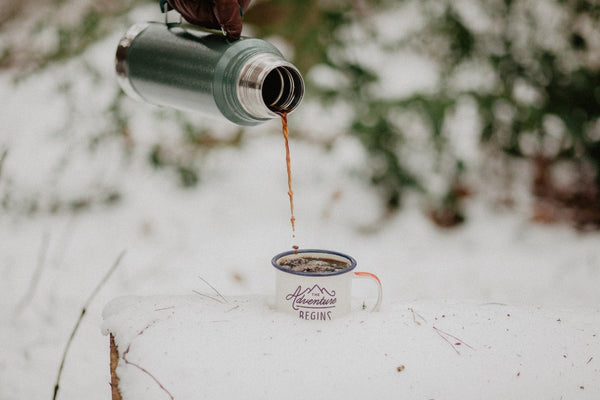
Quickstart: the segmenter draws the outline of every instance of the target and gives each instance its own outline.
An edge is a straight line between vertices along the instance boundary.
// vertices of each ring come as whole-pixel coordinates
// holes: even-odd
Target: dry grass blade
[[[214,291],[225,303],[229,303],[229,301],[214,287],[207,281],[203,278],[200,275],[199,278],[200,279]],[[193,292],[196,292],[197,294],[201,294],[195,291]],[[210,296],[206,296],[211,298],[213,298]]]

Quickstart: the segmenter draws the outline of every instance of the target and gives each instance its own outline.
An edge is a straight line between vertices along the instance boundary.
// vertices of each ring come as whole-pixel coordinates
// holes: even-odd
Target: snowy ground
[[[301,110],[290,117],[292,163],[296,200],[297,236],[292,241],[289,221],[283,140],[277,120],[249,131],[241,147],[216,149],[203,156],[201,182],[195,189],[181,189],[169,172],[153,170],[142,156],[146,138],[168,137],[169,121],[158,124],[144,115],[150,112],[148,106],[132,103],[132,133],[137,146],[129,156],[110,142],[95,153],[82,152],[89,129],[104,122],[95,110],[104,110],[117,89],[112,77],[112,56],[118,35],[89,50],[81,60],[57,66],[14,87],[8,75],[0,76],[0,90],[6,94],[0,101],[0,151],[8,150],[0,178],[1,194],[12,193],[12,205],[36,197],[43,210],[57,193],[66,198],[102,188],[117,188],[123,197],[114,205],[96,205],[80,213],[25,213],[16,206],[0,215],[0,343],[0,400],[51,398],[62,353],[85,300],[122,251],[127,251],[120,265],[89,308],[68,355],[58,398],[109,399],[108,340],[100,331],[102,307],[112,299],[120,295],[184,294],[207,289],[200,276],[227,295],[267,295],[273,291],[273,272],[268,264],[273,254],[298,246],[333,249],[351,254],[358,260],[360,269],[377,273],[384,285],[384,299],[409,301],[452,299],[531,306],[535,305],[597,308],[600,303],[600,235],[579,234],[564,226],[541,226],[528,223],[527,204],[509,211],[499,211],[490,206],[482,186],[468,206],[468,223],[455,230],[441,230],[434,227],[410,198],[404,211],[383,222],[378,230],[368,230],[380,217],[377,197],[357,172],[364,164],[365,156],[355,139],[340,137],[331,150],[293,138],[295,127],[301,128],[307,119]],[[56,93],[56,83],[85,69],[85,61],[100,65],[100,84],[81,79],[72,98]],[[308,106],[310,124],[331,124]],[[74,119],[81,130],[64,132],[61,128]],[[76,103],[76,114],[66,112],[68,102]]]
[[[297,319],[297,315],[274,313],[269,307],[268,296],[229,297],[225,299],[188,295],[180,296],[120,297],[105,307],[103,329],[112,333],[121,356],[116,371],[120,379],[119,389],[127,400],[195,399],[236,398],[243,392],[246,399],[338,399],[490,399],[597,399],[600,382],[600,366],[593,357],[600,352],[600,311],[550,307],[530,307],[437,300],[429,301],[389,299],[378,313],[357,310],[344,317],[329,321],[307,321]]]

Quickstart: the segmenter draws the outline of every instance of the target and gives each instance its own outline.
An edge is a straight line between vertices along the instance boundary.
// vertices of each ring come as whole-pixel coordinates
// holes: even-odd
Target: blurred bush
[[[407,193],[416,193],[424,202],[433,221],[441,226],[454,226],[464,220],[467,213],[465,200],[472,194],[493,190],[486,171],[499,164],[503,176],[491,178],[503,184],[497,197],[509,205],[515,188],[510,182],[525,174],[536,200],[531,218],[545,223],[568,219],[581,229],[600,228],[600,6],[596,1],[576,0],[492,0],[455,2],[448,0],[256,0],[243,19],[254,35],[290,44],[294,62],[307,78],[309,99],[320,103],[324,113],[339,103],[351,111],[338,135],[352,134],[361,141],[369,155],[368,171],[375,188],[380,191],[388,212],[400,208]],[[123,25],[127,15],[135,6],[157,4],[154,0],[102,1],[27,0],[5,4],[0,15],[0,68],[19,70],[19,75],[31,74],[56,61],[67,60]],[[148,147],[148,159],[154,167],[175,169],[185,187],[198,183],[197,149],[240,143],[242,130],[223,140],[209,128],[181,113],[161,110],[156,117],[176,119],[181,140],[174,144],[157,142]],[[128,116],[119,93],[103,113],[112,120],[111,128],[127,149],[130,143]],[[95,134],[90,147],[104,136]],[[91,76],[98,73],[89,65]]]
[[[141,4],[142,0],[104,0],[100,1],[86,0],[71,1],[59,0],[23,0],[19,1],[3,1],[0,10],[0,32],[2,36],[0,43],[0,69],[19,69],[22,74],[35,72],[53,62],[62,61],[82,53],[89,46],[113,31],[118,21],[117,17],[122,16],[136,5]]]
[[[390,208],[398,207],[405,192],[416,191],[426,194],[432,219],[441,226],[452,226],[464,220],[463,199],[471,193],[466,177],[476,168],[484,168],[488,158],[525,161],[531,172],[532,193],[537,199],[532,218],[546,222],[568,219],[581,229],[600,228],[600,6],[596,1],[576,0],[550,0],[534,2],[524,0],[446,1],[316,1],[273,0],[256,4],[245,18],[260,27],[260,35],[281,35],[294,46],[296,63],[307,73],[316,66],[323,65],[342,75],[346,84],[333,87],[310,86],[309,93],[318,94],[324,104],[341,100],[350,103],[354,114],[347,131],[359,137],[371,155],[372,181],[381,188]],[[385,53],[413,54],[428,62],[436,72],[435,85],[399,95],[381,95],[381,88],[394,82],[394,74],[384,74],[386,57],[378,64],[372,62],[373,48]],[[474,129],[478,139],[479,163],[457,150],[464,130]],[[430,142],[430,155],[417,160],[408,152],[415,151],[414,135],[425,135]],[[455,123],[465,108],[474,111],[475,128]],[[506,187],[503,199],[511,199],[510,187]],[[403,61],[396,59],[399,72]],[[421,71],[412,71],[417,80]],[[508,175],[512,168],[505,168],[504,173]]]

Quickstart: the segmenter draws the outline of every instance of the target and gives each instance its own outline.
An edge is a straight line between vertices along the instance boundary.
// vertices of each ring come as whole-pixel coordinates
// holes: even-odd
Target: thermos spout
[[[281,58],[270,53],[263,53],[255,56],[244,65],[241,71],[237,87],[237,94],[242,106],[251,114],[263,118],[271,118],[277,114],[287,114],[296,108],[302,99],[304,91],[304,85],[301,75],[295,67]]]
[[[124,91],[133,98],[154,104],[181,109],[199,111],[210,114],[220,114],[238,125],[254,125],[293,111],[300,103],[304,94],[304,84],[301,74],[295,66],[284,59],[279,51],[272,45],[260,39],[248,38],[231,41],[223,36],[188,30],[178,25],[170,25],[148,22],[132,26],[119,42],[116,54],[116,70],[119,82]]]

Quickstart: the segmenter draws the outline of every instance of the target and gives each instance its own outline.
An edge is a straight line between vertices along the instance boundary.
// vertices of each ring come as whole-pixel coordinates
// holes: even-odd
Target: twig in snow
[[[455,345],[450,342],[446,336],[442,335],[438,329],[434,327],[433,328],[440,337],[450,345],[457,354],[458,355],[460,355],[460,352],[456,349]]]
[[[141,366],[137,364],[127,360],[124,353],[122,358],[127,365],[130,365],[137,368],[141,371],[146,374],[152,379],[153,379],[158,386],[170,397],[170,399],[174,400],[174,398],[172,394],[162,385],[160,381],[156,378],[148,371]]]
[[[417,322],[416,316],[418,316],[423,322],[427,323],[426,319],[419,314],[414,311],[413,308],[407,308],[411,311],[412,315],[413,321],[415,324],[420,326],[421,324],[418,320]]]
[[[173,309],[176,307],[174,306],[168,306],[170,307],[166,307],[153,310],[155,311],[155,312],[167,310]]]
[[[215,292],[225,303],[229,303],[229,301],[217,290],[213,287],[210,283],[200,276],[198,277]],[[210,297],[209,295],[208,297]]]
[[[97,294],[116,269],[120,263],[125,254],[125,250],[123,250],[117,258],[112,266],[88,298],[85,303],[83,307],[80,315],[72,331],[69,339],[66,345],[59,368],[57,379],[55,384],[54,391],[53,400],[56,400],[59,388],[60,380],[64,366],[68,351],[76,333],[83,318],[85,314],[91,303]]]
[[[223,302],[218,298],[205,294],[195,290],[191,290],[196,294],[205,297],[206,297],[219,303],[223,304]]]
[[[433,326],[433,328],[439,336],[451,346],[459,356],[461,354],[456,347],[456,346],[463,345],[473,350],[475,349],[461,339],[455,336],[441,330]],[[454,344],[453,342],[448,339],[450,338],[455,340]]]
[[[121,359],[128,365],[135,367],[151,378],[170,398],[172,400],[174,400],[174,398],[170,392],[166,388],[155,376],[146,369],[140,365],[136,363],[132,362],[127,359],[127,354],[129,353],[132,343],[129,343],[126,349],[122,354]],[[145,333],[145,331],[160,321],[159,319],[155,319],[149,323],[142,329],[137,334],[138,337]]]
[[[130,344],[125,351],[121,357],[125,363],[125,364],[130,365],[137,368],[141,371],[147,375],[169,396],[171,400],[175,400],[172,394],[166,389],[158,379],[147,370],[138,364],[130,361],[127,359],[127,355],[130,349],[131,345],[132,344]]]
[[[42,241],[38,254],[37,264],[33,274],[28,288],[26,292],[23,296],[19,301],[16,306],[13,313],[13,317],[18,315],[32,300],[34,296],[45,263],[49,240],[49,234],[46,232],[43,236]]]

